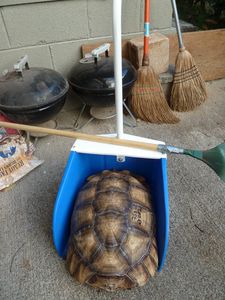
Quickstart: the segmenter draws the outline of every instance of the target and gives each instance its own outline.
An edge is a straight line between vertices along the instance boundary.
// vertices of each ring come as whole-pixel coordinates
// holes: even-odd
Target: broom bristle
[[[132,111],[133,111],[137,118],[141,119],[141,120],[153,123],[166,123],[173,124],[179,122],[179,119],[174,115],[167,102],[161,85],[156,73],[154,71],[152,67],[148,66],[142,66],[138,71],[138,78],[133,87],[132,92],[131,103],[130,101]]]
[[[171,108],[176,111],[182,112],[194,110],[199,105],[206,101],[207,97],[206,86],[191,54],[185,49],[181,49],[176,58],[175,71],[174,80],[171,94],[170,105]]]

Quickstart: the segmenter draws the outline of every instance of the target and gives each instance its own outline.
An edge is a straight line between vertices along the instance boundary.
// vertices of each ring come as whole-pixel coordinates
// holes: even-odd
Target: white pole
[[[122,79],[122,45],[121,32],[122,4],[122,0],[113,0],[113,28],[114,50],[114,59],[115,93],[116,106],[117,124],[117,137],[120,139],[124,138],[123,137],[123,100]]]

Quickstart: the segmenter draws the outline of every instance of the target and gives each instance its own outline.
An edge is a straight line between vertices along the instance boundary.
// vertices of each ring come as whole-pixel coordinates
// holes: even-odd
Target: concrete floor
[[[74,282],[65,269],[64,261],[58,257],[54,248],[51,228],[53,207],[59,185],[73,140],[64,138],[50,137],[39,139],[36,155],[45,160],[44,164],[17,183],[11,190],[1,193],[0,202],[0,226],[1,230],[0,243],[1,247],[0,256],[0,299],[9,299],[129,299],[225,299],[225,184],[204,164],[191,158],[179,156],[170,156],[168,160],[168,169],[170,200],[170,238],[167,259],[163,271],[142,288],[110,294],[105,292],[100,292]],[[179,114],[181,121],[178,125],[153,125],[142,122],[134,129],[126,127],[126,132],[132,134],[161,140],[179,146],[207,149],[224,141],[225,137],[225,79],[208,84],[209,94],[209,100],[193,113]],[[103,121],[96,121],[85,128],[84,132],[99,134],[115,131],[115,120]],[[68,104],[58,117],[61,126],[72,124],[77,113],[72,104]]]

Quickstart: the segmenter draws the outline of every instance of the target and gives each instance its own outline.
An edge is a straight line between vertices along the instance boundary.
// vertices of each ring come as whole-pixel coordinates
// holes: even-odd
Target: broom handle
[[[172,0],[172,5],[175,18],[176,27],[177,31],[179,46],[179,47],[181,50],[185,48],[184,47],[182,35],[179,21],[179,17],[176,3],[176,0]]]
[[[60,130],[34,126],[5,122],[0,122],[0,127],[9,128],[26,131],[29,132],[42,133],[46,134],[51,135],[61,136],[71,138],[83,140],[95,142],[115,145],[135,148],[142,149],[146,150],[159,151],[159,145],[135,141],[107,137],[101,136],[90,135],[88,134],[70,131]],[[160,147],[162,146],[163,147],[165,145],[160,145]]]
[[[150,0],[145,0],[145,6],[144,23],[144,53],[143,57],[142,66],[149,66],[149,48],[150,30]]]

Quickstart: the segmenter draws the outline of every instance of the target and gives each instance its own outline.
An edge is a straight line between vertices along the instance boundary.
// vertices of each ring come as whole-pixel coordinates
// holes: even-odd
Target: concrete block
[[[28,55],[29,63],[30,67],[40,67],[53,68],[51,60],[51,57],[50,52],[48,46],[40,46],[36,47],[31,47],[20,49],[15,49],[0,51],[0,73],[7,69],[10,71],[13,69],[13,66],[18,59],[22,56],[26,54]]]
[[[86,1],[80,0],[74,1],[61,1],[40,3],[15,6],[9,6],[2,9],[4,18],[12,47],[17,47],[50,43],[59,41],[74,40],[84,38],[88,38],[89,34],[88,30],[87,13],[87,5]]]
[[[90,37],[111,36],[112,34],[112,0],[106,1],[92,0],[88,0],[88,17],[90,33]],[[141,0],[129,1],[131,0],[123,0],[122,17],[122,33],[132,33],[139,32],[140,24],[140,13]]]
[[[151,33],[149,45],[150,49],[149,53],[150,65],[154,68],[155,72],[159,74],[167,71],[169,66],[169,39],[165,36],[158,32]],[[128,42],[128,53],[129,59],[132,63],[137,69],[142,65],[143,53],[143,37],[132,39]]]
[[[172,10],[171,1],[165,0],[151,0],[151,27],[154,29],[161,29],[165,28],[172,27]],[[141,0],[141,14],[140,31],[143,31],[144,21],[144,0]]]
[[[72,42],[67,42],[55,44],[53,44],[49,46],[50,48],[53,62],[54,68],[65,76],[67,76],[73,66],[78,62],[81,57],[81,46],[83,43],[83,41],[70,41]]]
[[[10,47],[9,41],[7,35],[5,27],[1,13],[1,9],[0,12],[0,50],[7,49]]]
[[[0,6],[7,6],[12,5],[32,3],[41,2],[45,2],[54,1],[56,0],[1,0],[0,2]]]
[[[160,82],[162,86],[165,96],[169,104],[172,89],[174,73],[175,71],[175,66],[173,65],[169,65],[168,71],[159,75]]]
[[[132,1],[128,0],[123,0],[123,4],[122,21],[122,30],[124,34],[131,33],[139,32],[141,16],[140,13],[141,4],[141,0]]]
[[[81,50],[81,46],[83,43],[83,41],[70,41],[72,42],[67,42],[55,44],[51,45],[50,47],[53,63],[55,70],[56,70],[66,77],[68,77],[68,75],[74,65],[78,63],[78,62],[82,56]],[[77,109],[77,108],[82,106],[82,105],[79,99],[74,92],[70,89],[67,99],[66,103],[64,106],[63,110],[66,111],[71,111]],[[74,117],[75,119],[75,114]]]
[[[170,28],[166,28],[157,30],[158,31],[162,34],[166,35],[167,36],[172,34],[176,34],[177,32],[175,27],[168,27]]]

